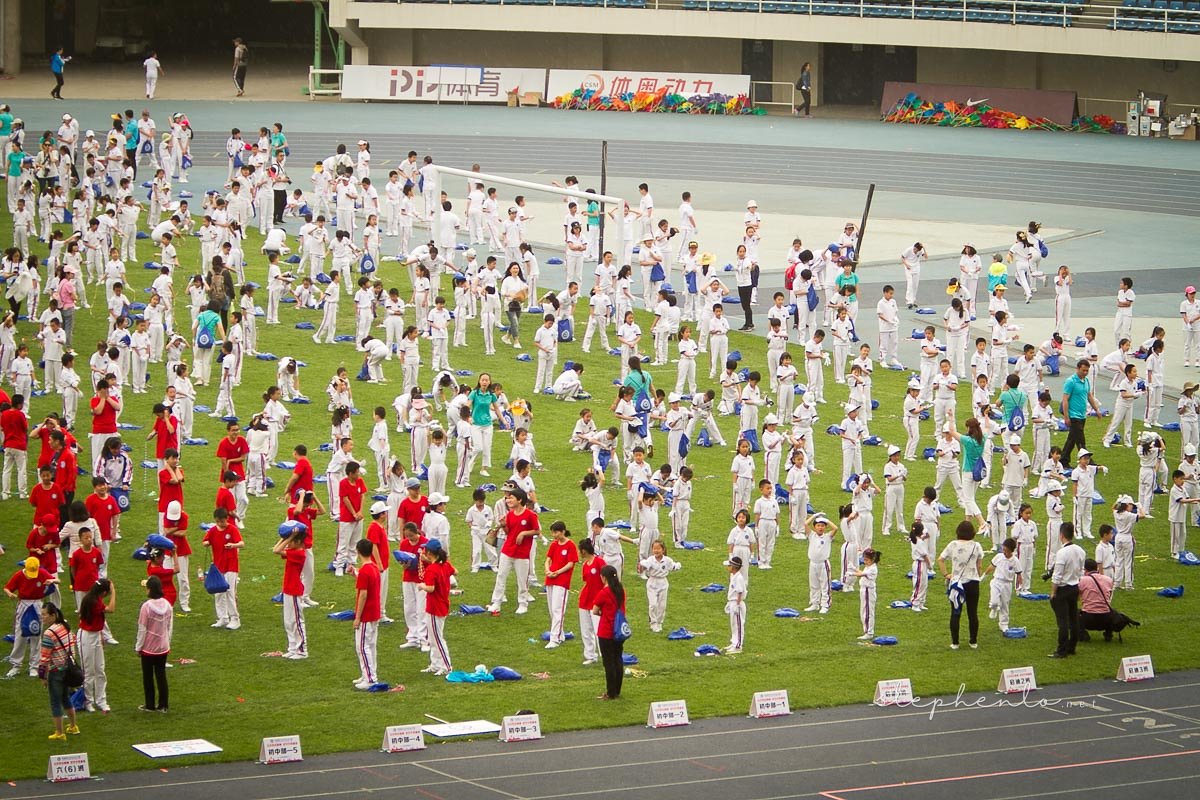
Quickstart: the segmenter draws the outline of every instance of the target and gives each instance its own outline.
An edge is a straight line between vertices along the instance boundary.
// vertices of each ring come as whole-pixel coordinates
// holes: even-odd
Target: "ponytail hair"
[[[606,564],[600,571],[600,575],[614,596],[617,603],[618,607],[624,603],[625,599],[625,591],[620,579],[619,575],[615,567]]]

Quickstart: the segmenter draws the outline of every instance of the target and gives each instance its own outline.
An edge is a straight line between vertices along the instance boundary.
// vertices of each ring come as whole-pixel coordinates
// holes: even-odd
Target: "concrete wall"
[[[820,81],[817,71],[820,64],[820,44],[812,42],[775,41],[773,49],[774,73],[773,80],[795,82],[799,79],[800,69],[804,62],[809,62],[813,65],[812,98],[812,106],[820,105],[819,91]],[[801,102],[798,91],[796,97],[797,103]]]
[[[1030,88],[1074,91],[1082,98],[1099,98],[1123,100],[1135,97],[1138,90],[1166,93],[1170,103],[1200,103],[1200,63],[1184,61],[1177,62],[1142,59],[1125,59],[1091,56],[1017,53],[997,51],[976,51],[939,48],[919,48],[917,82],[991,85],[1006,88]],[[1100,108],[1111,115],[1112,108]]]

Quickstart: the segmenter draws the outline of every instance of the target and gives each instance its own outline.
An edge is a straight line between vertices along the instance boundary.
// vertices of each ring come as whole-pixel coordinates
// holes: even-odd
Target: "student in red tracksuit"
[[[306,629],[303,613],[305,606],[303,599],[305,593],[302,575],[307,556],[305,541],[308,535],[308,527],[302,523],[295,532],[286,538],[281,538],[273,548],[273,552],[284,560],[284,570],[282,587],[284,627],[288,642],[288,648],[283,657],[289,659],[304,659],[308,657]]]
[[[361,671],[360,679],[353,684],[356,689],[365,690],[378,682],[376,663],[376,648],[380,608],[380,573],[372,559],[373,547],[371,542],[361,538],[354,547],[358,558],[358,573],[356,577],[356,595],[354,625],[355,648]]]
[[[579,560],[578,551],[564,522],[556,521],[551,526],[553,539],[547,550],[544,570],[548,609],[550,617],[550,639],[545,649],[555,649],[565,641],[564,624],[570,587],[575,566]]]
[[[444,631],[445,620],[449,613],[451,580],[456,572],[440,542],[436,539],[428,540],[421,552],[421,559],[424,566],[423,582],[420,586],[426,594],[426,615],[429,641],[430,665],[421,671],[443,677],[452,670],[450,654]]]
[[[365,538],[373,544],[373,550],[372,559],[380,571],[381,580],[380,597],[380,623],[389,624],[394,621],[386,615],[386,606],[390,583],[389,579],[390,573],[391,556],[386,526],[387,503],[383,501],[377,501],[370,507],[370,514],[372,521],[367,529]]]
[[[239,530],[226,510],[218,508],[214,510],[213,516],[215,525],[206,532],[202,544],[210,549],[212,562],[222,574],[229,586],[228,591],[213,595],[217,620],[211,627],[235,630],[241,628],[240,617],[237,605],[237,588],[240,572],[238,551],[244,547],[244,542]]]

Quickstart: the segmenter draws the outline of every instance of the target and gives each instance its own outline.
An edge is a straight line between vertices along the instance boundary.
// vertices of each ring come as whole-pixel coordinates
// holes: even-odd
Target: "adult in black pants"
[[[242,39],[239,37],[232,40],[235,48],[233,58],[233,80],[236,90],[236,96],[240,97],[244,95],[248,61],[248,48]]]
[[[1051,590],[1050,603],[1055,615],[1058,628],[1058,643],[1056,651],[1050,654],[1049,658],[1063,658],[1075,654],[1080,629],[1079,604],[1079,583],[1083,575],[1086,558],[1085,550],[1074,542],[1075,531],[1072,523],[1063,523],[1059,530],[1060,547],[1055,556],[1051,573]]]
[[[978,609],[980,580],[983,572],[983,548],[974,540],[976,533],[975,525],[968,520],[963,520],[956,529],[956,539],[948,543],[938,558],[939,569],[951,586],[950,600],[951,604],[950,629],[951,639],[951,649],[959,649],[960,622],[963,610],[967,610],[969,631],[969,646],[976,650],[979,626]]]
[[[745,331],[750,331],[754,329],[752,304],[754,281],[754,273],[755,263],[747,257],[747,251],[745,245],[739,245],[737,249],[737,256],[733,265],[739,298],[744,316],[744,325],[738,330]]]
[[[600,575],[606,584],[598,593],[592,611],[599,619],[596,629],[600,653],[605,672],[606,692],[597,698],[605,701],[619,699],[623,681],[624,670],[623,655],[624,639],[614,639],[616,611],[625,612],[625,592],[616,569],[612,565],[607,565],[600,570]]]
[[[1076,373],[1068,378],[1064,383],[1060,409],[1063,417],[1068,422],[1068,435],[1063,448],[1061,461],[1065,468],[1070,466],[1070,455],[1076,448],[1083,449],[1086,445],[1084,431],[1088,409],[1092,408],[1099,417],[1101,407],[1095,397],[1093,383],[1089,376],[1091,365],[1088,360],[1082,359],[1077,362]]]
[[[801,114],[805,117],[811,117],[811,62],[806,62],[801,66],[800,76],[796,83],[796,87],[799,91],[803,101],[801,106],[796,109],[796,114]]]
[[[161,580],[156,576],[151,576],[146,583],[147,599],[140,608],[138,619],[138,628],[135,650],[140,655],[143,677],[144,703],[138,710],[164,712],[168,710],[169,698],[166,669],[170,648],[173,625],[173,608],[171,603],[164,598]]]

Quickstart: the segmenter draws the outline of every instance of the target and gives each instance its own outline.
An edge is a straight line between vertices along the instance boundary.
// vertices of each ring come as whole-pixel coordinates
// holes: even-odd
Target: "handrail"
[[[343,69],[320,69],[309,66],[308,93],[310,101],[317,96],[340,96],[342,92],[342,81]],[[335,79],[331,81],[324,80],[327,76]]]
[[[1007,22],[1014,25],[1036,20],[1041,26],[1072,27],[1073,23],[1086,20],[1102,22],[1107,29],[1134,32],[1152,32],[1200,34],[1200,10],[1114,6],[1097,13],[1085,0],[911,0],[456,0],[394,0],[398,2],[462,5],[503,5],[542,6],[626,10],[656,10],[757,13],[794,13],[809,16],[851,16],[883,18],[899,18],[991,24]],[[976,14],[986,14],[989,18],[972,18]]]
[[[796,108],[795,98],[797,89],[793,83],[785,81],[759,81],[751,80],[750,85],[750,102],[753,107],[774,105],[787,107],[789,113]],[[787,102],[773,100],[759,100],[755,89],[760,86],[781,86],[786,87],[789,98]],[[771,97],[776,96],[772,90]]]

